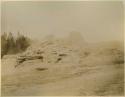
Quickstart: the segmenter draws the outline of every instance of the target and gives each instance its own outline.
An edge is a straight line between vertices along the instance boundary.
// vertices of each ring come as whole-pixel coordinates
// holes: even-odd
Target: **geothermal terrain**
[[[19,54],[13,55],[5,55],[2,59],[2,95],[7,96],[105,96],[123,96],[124,94],[124,52],[123,43],[114,41],[112,42],[89,43],[88,43],[83,39],[81,35],[77,33],[77,34],[74,33],[64,38],[58,38],[51,36],[49,36],[39,42],[33,42],[31,46],[24,52]]]

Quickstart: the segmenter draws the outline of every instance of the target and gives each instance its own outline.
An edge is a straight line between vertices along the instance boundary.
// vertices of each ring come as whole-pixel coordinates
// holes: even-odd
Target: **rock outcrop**
[[[17,65],[14,67],[18,67],[17,66],[22,64],[24,62],[30,60],[40,59],[42,61],[40,62],[51,63],[49,64],[54,63],[61,63],[59,62],[70,63],[71,61],[71,60],[77,63],[77,65],[80,60],[79,53],[81,56],[81,52],[86,45],[85,46],[85,41],[84,41],[82,36],[81,34],[76,32],[73,32],[69,35],[70,36],[64,39],[63,38],[61,39],[55,37],[51,35],[45,38],[46,39],[41,42],[41,43],[36,46],[33,45],[27,49],[27,51],[22,54],[20,54],[17,58]],[[86,53],[82,53],[85,55],[86,57]]]

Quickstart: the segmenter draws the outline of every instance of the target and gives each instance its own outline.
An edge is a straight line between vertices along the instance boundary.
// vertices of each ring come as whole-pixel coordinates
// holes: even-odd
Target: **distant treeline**
[[[1,57],[3,57],[5,55],[10,54],[14,54],[19,53],[25,51],[30,44],[30,39],[27,37],[19,33],[18,34],[16,38],[11,32],[9,33],[5,33],[5,31],[2,35],[1,33]]]

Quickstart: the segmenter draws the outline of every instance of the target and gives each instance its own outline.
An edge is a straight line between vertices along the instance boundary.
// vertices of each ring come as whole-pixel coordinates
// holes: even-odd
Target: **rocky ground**
[[[26,52],[20,54],[14,55],[7,55],[3,57],[2,62],[2,95],[7,96],[22,96],[20,95],[27,96],[44,96],[42,95],[51,96],[105,96],[123,96],[124,94],[124,56],[123,47],[121,43],[117,42],[112,42],[93,44],[83,42],[79,42],[83,41],[78,35],[78,38],[74,39],[74,35],[73,37],[67,40],[68,39],[59,39],[51,38],[44,40],[38,44],[34,44],[29,47]]]

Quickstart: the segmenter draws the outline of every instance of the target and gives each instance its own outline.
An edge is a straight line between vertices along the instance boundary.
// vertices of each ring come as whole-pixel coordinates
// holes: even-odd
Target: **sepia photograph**
[[[25,1],[1,1],[1,95],[4,96],[124,96],[124,2],[121,0],[110,1],[112,0],[98,1],[71,1],[67,0],[63,1],[55,0],[57,1],[34,1]]]

